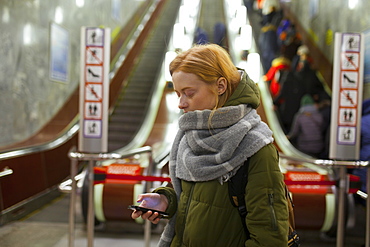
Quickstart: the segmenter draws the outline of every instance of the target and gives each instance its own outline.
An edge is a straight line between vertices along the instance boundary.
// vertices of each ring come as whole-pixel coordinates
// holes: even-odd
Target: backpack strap
[[[233,206],[235,206],[238,210],[247,238],[249,239],[250,234],[245,221],[247,214],[247,212],[245,200],[245,189],[248,181],[248,177],[249,159],[247,159],[234,176],[229,180],[228,185],[229,193],[229,197]]]

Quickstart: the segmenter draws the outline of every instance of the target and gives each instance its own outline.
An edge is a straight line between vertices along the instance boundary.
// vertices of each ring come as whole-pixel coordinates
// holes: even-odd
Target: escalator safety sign
[[[102,121],[100,120],[85,120],[84,123],[84,133],[85,137],[98,138],[100,138],[102,134]]]
[[[332,92],[332,119],[330,129],[330,148],[329,157],[333,159],[358,159],[359,155],[360,125],[362,96],[363,88],[364,52],[364,38],[362,33],[336,33],[335,38],[334,58]]]
[[[79,151],[84,152],[107,152],[108,118],[109,77],[110,59],[110,28],[86,27],[81,27],[81,73],[80,96],[80,124],[81,128],[79,136]]]

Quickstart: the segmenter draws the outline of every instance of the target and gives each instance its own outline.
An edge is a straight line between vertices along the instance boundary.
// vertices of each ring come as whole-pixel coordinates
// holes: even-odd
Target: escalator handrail
[[[153,149],[149,146],[145,146],[138,148],[129,150],[122,153],[86,153],[74,151],[74,150],[70,151],[68,155],[70,159],[78,160],[83,161],[87,161],[91,160],[95,161],[116,160],[122,159],[133,156],[139,154],[147,153],[151,154]]]
[[[344,160],[324,159],[315,159],[311,158],[297,157],[280,153],[279,152],[279,156],[284,159],[294,162],[304,163],[308,163],[320,166],[337,167],[344,166],[348,168],[365,168],[370,166],[369,164],[370,162],[368,161],[356,160],[352,161],[348,160],[348,161]]]

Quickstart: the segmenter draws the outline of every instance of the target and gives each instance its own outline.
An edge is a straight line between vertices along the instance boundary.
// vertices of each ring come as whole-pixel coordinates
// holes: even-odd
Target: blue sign
[[[51,23],[50,34],[50,79],[57,81],[66,82],[68,81],[69,61],[69,34],[67,30],[60,26],[55,23]]]

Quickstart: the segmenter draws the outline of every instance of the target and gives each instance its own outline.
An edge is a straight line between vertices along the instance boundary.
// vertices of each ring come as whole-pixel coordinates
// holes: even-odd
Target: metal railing
[[[80,153],[72,150],[69,154],[71,161],[71,179],[71,191],[69,224],[69,247],[74,247],[75,212],[76,196],[76,187],[77,189],[76,179],[78,179],[77,172],[78,161],[88,161],[88,178],[89,183],[88,192],[87,232],[88,247],[93,247],[94,231],[94,223],[93,180],[93,168],[96,161],[119,160],[139,154],[149,153],[149,164],[146,175],[151,176],[153,171],[158,168],[157,166],[163,167],[162,163],[166,163],[167,159],[166,157],[161,160],[159,164],[153,160],[151,147],[146,146],[141,148],[133,149],[121,154],[113,153],[101,153],[97,154],[87,153]],[[369,167],[369,161],[348,161],[334,160],[312,159],[288,156],[280,153],[280,157],[289,161],[299,163],[307,163],[319,166],[334,168],[338,168],[339,172],[338,195],[337,228],[336,247],[344,247],[346,207],[345,209],[347,195],[349,186],[349,181],[347,171],[348,168],[365,168]],[[370,247],[370,200],[366,193],[362,193],[362,197],[366,200],[366,247]],[[150,221],[145,221],[144,234],[145,246],[150,246],[151,230]],[[370,191],[370,169],[367,169],[367,191]],[[144,192],[148,192],[151,186],[147,181]]]
[[[4,170],[0,172],[0,178],[4,177],[8,175],[11,175],[13,172],[13,170],[8,167],[6,167],[3,169]]]
[[[346,216],[345,209],[347,192],[349,187],[349,181],[347,171],[348,168],[369,168],[369,161],[351,161],[333,160],[313,159],[294,157],[285,155],[280,153],[280,157],[287,160],[295,162],[304,163],[308,163],[316,165],[325,167],[338,168],[339,172],[338,199],[337,225],[336,246],[339,247],[344,247],[345,226],[346,222],[345,218]],[[366,200],[366,227],[365,246],[370,247],[370,200],[366,193],[362,192],[361,197]],[[367,183],[366,185],[367,191],[370,191],[370,169],[367,169]]]
[[[77,187],[76,178],[78,167],[78,163],[81,161],[88,161],[88,170],[87,174],[88,184],[88,200],[87,223],[87,246],[92,247],[94,239],[94,173],[93,169],[95,164],[99,161],[101,162],[109,160],[119,160],[139,154],[149,154],[149,164],[144,175],[151,176],[155,166],[152,156],[152,148],[148,146],[130,150],[122,154],[112,153],[81,153],[73,150],[69,153],[69,157],[71,160],[71,165],[70,169],[71,175],[71,193],[70,200],[69,223],[69,247],[73,247],[75,240],[74,234],[75,226],[75,211],[77,192],[76,194]],[[151,225],[150,221],[145,221],[144,236],[145,246],[150,246],[151,229]],[[147,181],[144,191],[148,192],[151,186],[151,182]]]

